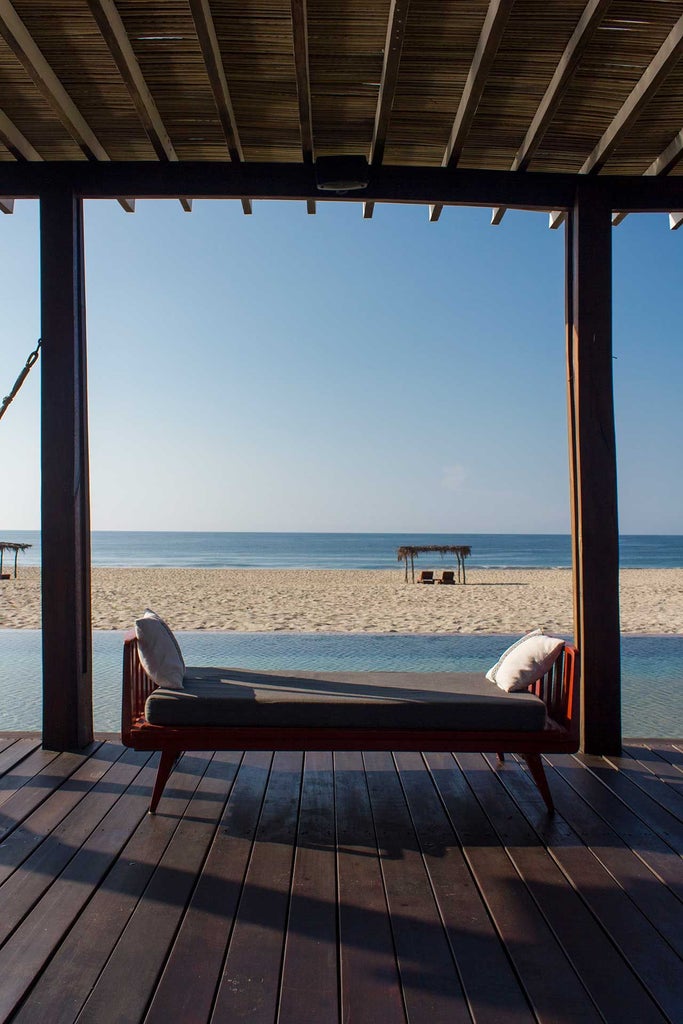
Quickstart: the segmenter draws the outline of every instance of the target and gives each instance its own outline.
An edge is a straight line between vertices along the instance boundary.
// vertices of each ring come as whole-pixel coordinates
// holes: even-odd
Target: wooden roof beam
[[[89,160],[108,162],[110,158],[51,68],[23,23],[8,0],[0,0],[0,34],[32,79],[36,87]],[[134,199],[123,198],[118,200],[127,212],[134,208]]]
[[[511,165],[511,170],[526,170],[539,147],[554,117],[585,51],[613,0],[589,0],[568,42],[521,145]],[[494,208],[492,215],[491,225],[500,225],[507,208]]]
[[[683,16],[681,16],[644,73],[581,168],[580,174],[594,174],[601,170],[619,144],[626,136],[636,120],[667,77],[677,64],[683,53]]]
[[[442,161],[442,167],[456,167],[470,129],[485,87],[486,81],[501,41],[514,0],[490,0],[489,7],[483,25],[460,101],[447,146]],[[430,207],[429,216],[430,222],[436,222],[439,218],[442,206],[435,204]]]
[[[138,114],[157,156],[161,160],[177,161],[178,159],[154,100],[146,83],[139,64],[120,16],[112,0],[87,0],[88,5],[124,81]],[[180,202],[187,213],[193,208],[191,199],[181,198]]]
[[[215,26],[208,0],[189,0],[190,7],[219,118],[225,137],[230,158],[233,163],[244,163],[244,157],[231,98],[226,78]],[[250,198],[240,197],[244,214],[252,214],[252,204]]]
[[[188,194],[203,198],[239,199],[246,195],[259,199],[304,201],[309,198],[346,203],[368,201],[425,205],[432,203],[459,206],[502,206],[530,210],[567,210],[573,203],[577,185],[576,174],[529,172],[518,174],[507,171],[384,165],[374,169],[368,187],[361,197],[356,191],[345,195],[319,191],[314,168],[298,163],[255,163],[233,164],[226,160],[165,163],[138,160],[95,164],[87,161],[19,162],[0,160],[0,194],[32,199],[57,187],[67,187],[84,198],[116,198],[122,195],[135,195],[141,198],[174,198]],[[592,182],[608,198],[610,208],[646,212],[683,210],[683,176],[658,177],[601,175]]]
[[[382,71],[369,157],[369,166],[377,166],[382,163],[389,123],[395,95],[408,15],[410,0],[392,0],[388,19]],[[374,202],[365,202],[363,206],[363,216],[366,220],[372,217],[374,209]]]
[[[678,163],[683,157],[683,130],[681,130],[666,148],[644,172],[644,176],[658,176],[668,174]],[[613,227],[619,225],[628,215],[628,211],[618,211],[613,213],[612,220]],[[676,225],[675,229],[680,225]]]
[[[293,42],[297,90],[302,154],[304,164],[312,165],[315,159],[313,138],[308,39],[307,0],[291,0],[291,7]],[[307,204],[307,212],[312,215],[316,212],[315,200],[308,199]]]
[[[19,130],[4,112],[0,109],[0,140],[10,152],[17,160],[42,161],[42,157],[35,149],[24,135]]]

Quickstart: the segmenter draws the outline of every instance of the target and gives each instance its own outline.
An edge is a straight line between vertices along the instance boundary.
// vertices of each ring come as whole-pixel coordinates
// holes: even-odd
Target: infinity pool
[[[231,633],[187,632],[177,633],[187,664],[208,664],[259,669],[275,668],[326,671],[341,670],[486,671],[518,636],[502,635],[455,635]],[[683,636],[630,636],[622,638],[623,728],[624,736],[683,737]],[[41,634],[39,630],[0,630],[0,730],[40,730]],[[93,635],[94,711],[96,731],[119,731],[120,714],[123,632],[97,630]]]

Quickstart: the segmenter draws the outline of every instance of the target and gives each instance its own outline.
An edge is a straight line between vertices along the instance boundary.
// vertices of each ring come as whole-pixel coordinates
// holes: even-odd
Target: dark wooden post
[[[90,529],[83,219],[83,201],[66,188],[41,195],[42,367],[41,432],[42,454],[42,635],[43,657],[43,746],[58,750],[86,746],[93,738],[90,571]]]
[[[577,185],[575,205],[568,218],[566,232],[567,346],[570,482],[574,576],[574,612],[576,641],[581,657],[582,711],[581,746],[587,753],[618,753],[621,748],[621,711],[618,520],[612,362],[611,204],[599,181],[588,180]]]

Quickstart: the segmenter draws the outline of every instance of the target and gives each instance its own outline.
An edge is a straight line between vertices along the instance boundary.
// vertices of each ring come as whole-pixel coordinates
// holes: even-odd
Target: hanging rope
[[[42,339],[39,339],[36,348],[28,357],[24,366],[8,396],[4,398],[0,407],[0,420],[15,397],[29,373],[38,358]]]

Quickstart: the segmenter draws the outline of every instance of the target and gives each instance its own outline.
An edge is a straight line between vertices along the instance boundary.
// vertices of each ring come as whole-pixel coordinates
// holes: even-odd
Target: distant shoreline
[[[94,568],[92,576],[93,629],[128,629],[147,606],[165,617],[173,629],[248,632],[468,633],[518,633],[541,626],[552,632],[573,636],[572,574],[568,568],[490,570],[467,568],[467,585],[426,586],[404,582],[404,569],[398,565],[392,569],[142,568]],[[683,568],[659,569],[622,569],[621,574],[621,631],[626,635],[683,635]],[[0,629],[40,629],[40,568],[20,565],[18,579],[0,582]]]

